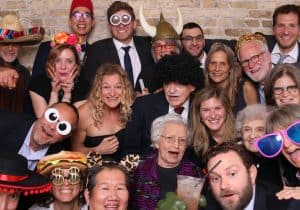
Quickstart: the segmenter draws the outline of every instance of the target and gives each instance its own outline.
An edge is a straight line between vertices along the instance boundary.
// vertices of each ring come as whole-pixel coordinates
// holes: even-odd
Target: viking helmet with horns
[[[140,15],[140,21],[141,25],[146,33],[153,38],[153,42],[154,41],[165,39],[179,39],[179,34],[181,33],[183,26],[183,22],[181,13],[179,9],[180,8],[177,8],[178,18],[178,22],[175,28],[169,23],[165,20],[161,12],[160,19],[160,20],[156,27],[152,26],[148,24],[144,16],[142,6],[140,6],[139,17]]]

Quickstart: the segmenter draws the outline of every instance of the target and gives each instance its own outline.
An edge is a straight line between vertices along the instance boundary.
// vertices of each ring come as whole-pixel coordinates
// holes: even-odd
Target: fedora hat
[[[17,192],[22,192],[26,195],[31,194],[38,194],[50,191],[51,185],[46,177],[29,170],[27,163],[27,159],[22,156],[18,154],[0,154],[0,191],[12,193]]]
[[[44,36],[44,29],[41,27],[35,27],[24,29],[24,28],[21,23],[19,18],[14,14],[6,14],[0,21],[0,44],[3,43],[20,43],[26,45],[31,45],[36,44],[42,40]]]

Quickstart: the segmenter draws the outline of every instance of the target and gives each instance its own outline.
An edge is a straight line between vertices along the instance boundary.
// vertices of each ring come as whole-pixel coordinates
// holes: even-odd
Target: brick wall
[[[271,19],[273,10],[278,6],[287,3],[300,4],[300,0],[127,0],[134,8],[138,15],[139,5],[144,4],[144,15],[151,24],[157,23],[159,15],[162,10],[166,19],[176,25],[177,18],[176,7],[180,8],[185,22],[194,21],[198,23],[203,27],[206,37],[213,38],[224,38],[229,39],[238,37],[240,34],[259,31],[268,34],[272,34],[272,23]],[[0,0],[0,17],[9,12],[13,12],[20,16],[25,25],[41,25],[45,27],[46,33],[45,40],[49,40],[54,33],[61,31],[69,31],[67,21],[71,0]],[[111,0],[93,0],[96,20],[96,25],[93,32],[90,37],[90,42],[111,36],[106,26],[107,23],[105,14],[108,7],[113,1]],[[21,58],[20,56],[21,63],[30,68],[36,52],[37,46],[23,48]],[[145,35],[140,26],[136,32],[141,35]]]

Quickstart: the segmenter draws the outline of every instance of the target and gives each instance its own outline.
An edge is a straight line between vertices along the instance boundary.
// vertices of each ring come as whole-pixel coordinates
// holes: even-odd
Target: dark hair
[[[158,75],[159,79],[158,79],[160,87],[164,84],[168,84],[172,82],[177,82],[183,85],[191,85],[195,87],[195,92],[203,88],[204,86],[204,78],[201,77],[200,63],[191,56],[187,54],[178,54],[180,55],[174,54],[176,55],[166,55],[157,62],[156,67],[156,74]]]
[[[209,149],[205,155],[205,161],[207,166],[208,161],[214,157],[220,154],[231,152],[235,152],[241,159],[243,163],[243,164],[248,170],[254,163],[251,153],[249,151],[248,152],[244,146],[233,142],[224,142],[220,144],[218,144],[210,148]]]
[[[274,11],[272,19],[273,19],[273,28],[277,23],[277,18],[279,14],[286,14],[293,13],[298,16],[298,26],[300,26],[300,6],[293,4],[285,4],[287,5],[283,5],[275,9],[275,11]]]
[[[126,11],[131,15],[133,21],[134,19],[135,21],[135,16],[133,8],[128,4],[129,3],[118,1],[114,1],[116,2],[113,2],[110,6],[107,11],[107,17],[108,23],[110,18],[114,13],[115,13],[121,10],[125,10]]]
[[[202,27],[198,24],[194,22],[189,22],[185,24],[184,23],[182,31],[180,35],[180,39],[182,39],[183,31],[183,30],[187,29],[191,29],[196,28],[200,29],[201,32],[204,37],[204,33]]]
[[[113,161],[114,162],[103,162],[103,165],[96,165],[92,168],[90,169],[88,173],[86,187],[90,193],[91,195],[93,191],[93,190],[96,185],[96,176],[104,170],[106,169],[113,170],[117,170],[123,173],[124,175],[127,189],[129,192],[130,181],[128,171],[122,166],[118,164]]]
[[[264,92],[265,90],[266,103],[269,105],[276,105],[276,103],[274,97],[273,98],[274,85],[277,80],[285,76],[290,77],[296,85],[300,91],[300,73],[299,68],[291,64],[282,64],[280,65],[276,65],[272,70],[270,73],[269,78],[266,82],[265,85]]]

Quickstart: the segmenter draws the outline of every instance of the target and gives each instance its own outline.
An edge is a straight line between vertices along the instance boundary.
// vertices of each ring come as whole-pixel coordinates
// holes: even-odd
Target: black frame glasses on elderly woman
[[[170,144],[174,144],[176,141],[177,139],[177,143],[178,142],[180,146],[185,146],[187,143],[187,139],[182,137],[168,136],[160,135],[160,137],[162,137],[166,142]]]
[[[118,14],[114,14],[110,17],[109,21],[111,25],[116,26],[120,25],[122,23],[123,25],[127,25],[131,22],[132,18],[131,15],[127,14],[123,14],[119,15]]]
[[[50,108],[46,110],[44,114],[44,118],[50,123],[57,123],[56,126],[56,130],[59,134],[64,136],[70,134],[72,129],[72,127],[70,123],[66,121],[61,121],[59,120],[60,116],[58,110],[54,108]]]
[[[77,167],[73,166],[66,170],[68,170],[68,176],[65,177],[63,173],[63,169],[61,168],[55,168],[51,171],[51,175],[50,179],[53,185],[59,186],[63,185],[65,180],[67,180],[69,184],[75,185],[76,184],[80,183],[81,178],[80,169]]]

